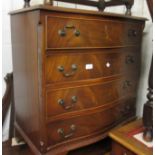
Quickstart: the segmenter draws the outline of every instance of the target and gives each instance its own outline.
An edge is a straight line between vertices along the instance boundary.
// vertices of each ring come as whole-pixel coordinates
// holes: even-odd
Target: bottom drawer
[[[114,141],[112,143],[112,150],[111,155],[136,155],[136,154],[132,152],[123,146],[118,143]]]
[[[103,134],[103,133],[106,128],[107,127],[120,120],[125,120],[125,119],[135,115],[135,99],[131,99],[129,100],[124,100],[120,101],[117,103],[112,107],[98,111],[97,111],[90,113],[87,112],[81,115],[77,116],[67,119],[59,120],[49,124],[48,123],[47,127],[48,145],[52,145],[52,146],[59,143],[59,144],[65,142],[65,144],[68,142],[74,141],[77,139],[86,137],[93,136],[93,134]]]

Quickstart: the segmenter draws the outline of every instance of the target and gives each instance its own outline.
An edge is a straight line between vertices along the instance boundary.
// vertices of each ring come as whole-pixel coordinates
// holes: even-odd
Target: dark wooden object
[[[24,0],[25,4],[24,2],[24,8],[30,7],[30,1],[32,0]]]
[[[54,1],[66,2],[70,3],[79,4],[90,6],[96,7],[100,10],[98,11],[104,11],[105,8],[108,7],[121,5],[125,5],[127,9],[126,14],[127,15],[131,15],[131,9],[133,5],[134,1],[135,0],[124,0],[126,1],[122,0],[112,0],[108,1],[102,0],[97,1],[85,0],[56,0]],[[55,0],[51,0],[51,2],[53,1]]]
[[[153,0],[147,0],[147,4],[149,9],[149,11],[153,22]]]
[[[126,11],[126,15],[131,15],[131,9],[134,3],[134,0],[112,0],[108,1],[102,0],[95,1],[87,0],[56,0],[54,1],[66,2],[71,3],[84,5],[89,6],[97,7],[99,10],[100,11],[104,11],[105,8],[108,7],[121,5],[125,5],[127,10]],[[53,5],[53,1],[55,0],[44,0],[44,4],[46,4]],[[24,7],[27,8],[25,7],[30,7],[30,0],[24,0],[25,2]]]
[[[2,125],[3,125],[6,118],[7,113],[8,115],[9,108],[11,109],[10,120],[9,136],[9,138],[12,138],[14,134],[14,101],[13,86],[13,73],[8,73],[5,78],[6,86],[6,90],[2,100]]]
[[[153,148],[150,148],[146,146],[131,136],[128,136],[129,134],[138,129],[143,128],[143,123],[141,119],[139,120],[137,120],[123,126],[115,129],[111,131],[110,130],[109,136],[111,137],[112,141],[112,146],[111,155],[153,155]]]
[[[149,77],[148,82],[148,87],[149,85],[148,91],[149,91],[147,95],[148,101],[144,104],[143,117],[143,121],[145,128],[145,130],[143,136],[144,140],[148,141],[152,141],[153,139],[153,56],[152,59],[150,69]],[[148,7],[150,12],[151,18],[152,16],[152,22],[153,20],[153,0],[147,0]]]
[[[39,155],[60,154],[67,154],[67,152],[96,142],[106,137],[109,130],[114,127],[135,118],[136,106],[136,93],[139,76],[140,66],[140,54],[142,34],[145,22],[143,18],[128,17],[121,15],[107,14],[90,11],[66,9],[49,6],[40,5],[34,7],[12,12],[11,17],[12,42],[13,52],[14,83],[15,97],[15,109],[16,113],[15,126],[18,131],[29,145],[35,154]]]
[[[13,81],[12,83],[13,79],[13,74],[7,74],[5,78],[4,79],[6,83],[6,90],[2,100],[2,125],[4,123],[8,110],[9,109],[12,98],[12,91],[13,85],[12,87]]]
[[[98,11],[104,11],[105,8],[108,7],[112,6],[125,5],[127,10],[126,13],[126,15],[131,15],[131,8],[134,2],[134,0],[125,0],[127,1],[121,0],[112,0],[108,1],[102,0],[97,1],[85,0],[57,0],[55,1],[65,2],[77,4],[80,4],[90,6],[96,7],[100,10]],[[52,1],[54,0],[50,0]]]

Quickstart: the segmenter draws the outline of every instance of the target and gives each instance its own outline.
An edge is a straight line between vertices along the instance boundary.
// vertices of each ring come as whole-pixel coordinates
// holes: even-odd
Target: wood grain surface
[[[131,123],[119,128],[112,130],[109,134],[109,135],[112,139],[118,143],[120,143],[117,145],[122,145],[118,147],[120,147],[128,149],[131,154],[131,151],[133,155],[135,154],[142,155],[151,155],[153,154],[153,150],[152,149],[147,147],[143,144],[135,139],[136,138],[130,137],[129,137],[126,135],[130,132],[131,132],[136,129],[144,127],[143,126],[141,118],[140,120],[135,120],[137,121],[131,122]],[[118,153],[118,155],[120,155],[122,154],[119,154],[119,151]],[[120,151],[118,149],[116,150]],[[115,151],[114,153],[116,153]],[[121,149],[120,150],[121,152]]]
[[[82,19],[75,17],[67,17],[52,15],[53,16],[47,15],[46,18],[46,37],[47,43],[46,47],[47,49],[64,48],[75,48],[88,47],[86,48],[101,47],[99,48],[106,47],[118,46],[129,45],[135,45],[140,41],[141,37],[141,31],[142,33],[141,24],[139,23],[132,23],[128,22],[103,19],[101,20],[93,18],[92,19],[82,18]],[[79,36],[75,36],[75,31],[79,31]],[[64,30],[65,36],[61,36],[61,35],[62,30],[63,32]],[[98,27],[102,27],[101,29]]]
[[[36,155],[67,154],[68,151],[92,144],[106,137],[109,130],[114,127],[135,118],[135,107],[136,93],[140,70],[140,55],[142,35],[145,20],[140,18],[126,18],[122,16],[110,15],[105,15],[79,12],[45,7],[40,8],[35,7],[11,13],[11,23],[12,37],[13,57],[15,101],[16,118],[15,125],[16,128]],[[93,70],[86,70],[86,64],[93,65]],[[66,110],[68,106],[72,106],[70,111]]]

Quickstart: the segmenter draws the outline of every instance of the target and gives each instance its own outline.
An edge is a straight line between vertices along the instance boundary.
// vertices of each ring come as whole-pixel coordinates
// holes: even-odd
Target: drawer
[[[132,152],[123,146],[118,143],[114,141],[112,143],[112,150],[111,155],[136,155],[136,154]]]
[[[140,23],[135,23],[123,21],[107,20],[88,19],[72,18],[52,16],[47,16],[46,19],[46,47],[47,49],[60,48],[58,49],[65,48],[94,48],[98,47],[100,48],[104,47],[121,46],[135,44],[140,43],[141,40],[142,26]]]
[[[46,60],[45,75],[47,84],[58,82],[68,82],[80,80],[86,80],[91,79],[100,78],[117,75],[126,72],[136,71],[136,73],[139,69],[139,65],[140,61],[139,56],[139,52],[129,52],[124,50],[123,52],[115,52],[119,50],[112,50],[113,52],[111,52],[107,50],[107,52],[87,53],[69,53],[55,54],[47,55]]]
[[[47,130],[48,144],[51,145],[59,144],[65,142],[66,145],[68,141],[73,141],[77,139],[86,137],[90,136],[90,137],[95,134],[99,134],[104,133],[106,128],[116,123],[131,117],[135,115],[135,104],[133,104],[132,100],[127,100],[120,102],[116,105],[108,109],[103,109],[97,112],[93,113],[86,113],[83,115],[78,115],[78,116],[67,119],[60,120],[47,125]],[[129,109],[130,106],[130,111]]]
[[[47,118],[54,117],[58,115],[60,115],[60,117],[64,117],[63,114],[69,114],[73,112],[82,112],[82,111],[87,109],[88,110],[98,108],[112,104],[117,100],[122,98],[134,96],[136,95],[137,82],[136,79],[126,78],[128,79],[122,79],[105,83],[101,83],[93,85],[84,86],[71,88],[67,88],[55,90],[47,90],[46,97],[46,112]]]

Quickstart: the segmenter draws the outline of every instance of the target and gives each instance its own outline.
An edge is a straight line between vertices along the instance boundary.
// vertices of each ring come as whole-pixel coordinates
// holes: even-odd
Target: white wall
[[[8,15],[8,11],[11,10],[12,10],[12,5],[11,0],[5,0],[7,1],[2,1],[3,6],[2,9],[2,33],[3,37],[2,44],[2,77],[4,77],[7,73],[12,71],[12,65],[11,48],[11,41],[10,24],[10,19]],[[8,116],[6,120],[7,120],[4,125],[3,130],[3,140],[7,139],[8,132],[9,126],[9,115],[6,116]],[[2,89],[4,95],[5,89],[5,84],[4,79],[2,83]]]
[[[139,85],[138,97],[137,104],[138,108],[137,109],[137,115],[140,116],[142,115],[143,104],[146,102],[146,98],[147,88],[148,87],[147,83],[149,70],[152,54],[152,29],[152,24],[148,9],[146,4],[146,0],[135,0],[135,3],[133,8],[132,9],[132,13],[134,16],[138,16],[145,17],[149,19],[150,20],[146,22],[146,25],[144,31],[143,41],[142,50],[142,58],[141,56],[142,64],[141,79]],[[2,47],[2,59],[3,57],[2,66],[2,75],[4,78],[7,73],[12,71],[12,64],[11,43],[11,39],[10,22],[10,18],[8,14],[9,11],[12,10],[19,9],[23,7],[23,1],[25,0],[3,0],[2,19],[2,24],[3,22],[2,29],[3,38]],[[56,2],[53,4],[61,6],[66,6],[72,8],[76,8],[94,10],[98,10],[95,8],[78,5],[71,4],[67,4],[59,2],[59,3]],[[124,6],[119,7],[105,8],[107,9],[104,11],[110,12],[123,13],[125,12],[125,8]],[[3,130],[3,140],[6,140],[7,138],[9,127],[9,116],[8,114],[8,118],[5,124]],[[43,3],[43,0],[31,0],[31,5],[39,4]],[[2,90],[4,95],[5,89],[5,83],[3,80],[3,85]]]

